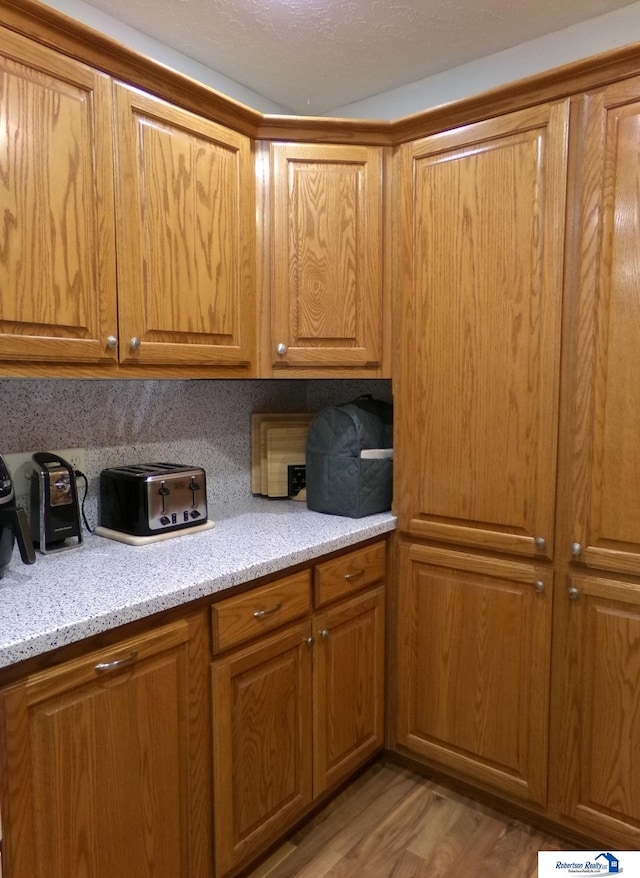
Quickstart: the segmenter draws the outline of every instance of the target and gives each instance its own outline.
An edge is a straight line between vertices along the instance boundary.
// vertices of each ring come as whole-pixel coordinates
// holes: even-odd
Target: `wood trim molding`
[[[172,101],[189,110],[251,137],[256,137],[262,114],[169,67],[119,43],[111,38],[49,7],[42,5],[35,0],[0,0],[0,25],[20,33],[133,86],[141,88],[159,97]]]
[[[228,97],[212,88],[164,65],[61,13],[34,0],[0,0],[0,24],[38,41],[127,83],[133,85],[256,139],[351,143],[369,145],[394,146],[444,130],[553,100],[557,100],[639,74],[640,70],[640,44],[633,44],[546,71],[473,96],[392,121],[264,114]]]
[[[512,82],[467,98],[396,120],[392,125],[394,146],[445,130],[551,101],[563,99],[640,73],[640,44],[632,44],[625,47],[590,57]]]

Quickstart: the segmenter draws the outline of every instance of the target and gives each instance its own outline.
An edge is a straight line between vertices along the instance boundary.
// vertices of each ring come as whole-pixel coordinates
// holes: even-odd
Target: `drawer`
[[[284,577],[266,585],[258,587],[241,595],[235,596],[213,605],[212,610],[213,650],[216,654],[267,633],[288,622],[308,614],[311,609],[311,570],[306,570],[299,573]]]
[[[315,606],[320,607],[384,579],[386,572],[386,541],[382,541],[327,561],[317,564],[314,569],[314,588]]]

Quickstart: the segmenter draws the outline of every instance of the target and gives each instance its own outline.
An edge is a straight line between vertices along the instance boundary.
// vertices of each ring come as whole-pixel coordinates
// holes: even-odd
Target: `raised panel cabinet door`
[[[384,697],[385,665],[384,586],[337,605],[316,616],[313,623],[315,641],[314,692],[314,796],[318,795],[350,775],[384,745]]]
[[[189,817],[189,737],[188,624],[185,620],[91,655],[36,674],[0,695],[0,722],[3,756],[3,873],[6,878],[186,878],[196,875],[190,869]]]
[[[570,528],[562,554],[588,566],[614,571],[637,573],[640,568],[640,393],[635,377],[640,369],[640,227],[638,223],[638,192],[640,188],[640,78],[636,78],[586,96],[584,109],[582,178],[581,232],[577,286],[570,300],[577,303],[572,315],[572,383],[567,398],[570,412],[567,421],[570,431],[571,495]]]
[[[0,360],[79,362],[114,361],[116,355],[107,338],[117,333],[113,190],[111,81],[105,75],[0,27],[0,215],[3,221],[0,248]]]
[[[405,546],[400,551],[399,602],[397,610],[398,690],[397,740],[401,748],[448,772],[519,799],[542,805],[546,803],[552,578],[550,569],[530,563],[479,558],[457,552],[420,546]]]
[[[212,671],[213,699],[213,762],[216,875],[220,878],[264,850],[292,825],[312,799],[312,647],[310,622],[305,622],[215,662]]]
[[[561,103],[523,111],[423,139],[405,147],[402,161],[404,233],[402,267],[402,329],[397,429],[398,459],[401,463],[397,493],[401,528],[417,536],[527,555],[549,557],[552,550],[554,518],[567,147],[568,105]]]
[[[638,759],[638,743],[640,739],[640,713],[638,702],[640,687],[640,585],[576,573],[567,577],[565,587],[557,593],[557,638],[554,642],[558,673],[554,687],[553,716],[560,743],[556,762],[551,764],[556,799],[563,819],[591,837],[599,838],[620,849],[637,849],[640,845],[640,763]]]
[[[271,144],[271,163],[273,183],[271,348],[269,356],[273,368],[322,366],[335,367],[375,367],[381,365],[383,308],[382,273],[382,149],[376,147],[328,145]]]
[[[192,364],[242,367],[248,372],[255,357],[255,188],[252,147],[249,138],[165,102],[116,83],[117,133],[116,192],[117,198],[120,361],[150,364]]]

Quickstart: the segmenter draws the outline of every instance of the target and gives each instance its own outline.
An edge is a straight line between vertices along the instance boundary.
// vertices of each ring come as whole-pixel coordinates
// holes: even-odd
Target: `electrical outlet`
[[[32,454],[37,452],[30,451],[3,455],[5,461],[13,479],[15,493],[16,497],[24,497],[30,494],[31,474],[33,470]],[[73,449],[55,450],[51,452],[68,463],[75,469],[86,472],[86,450],[79,448]]]

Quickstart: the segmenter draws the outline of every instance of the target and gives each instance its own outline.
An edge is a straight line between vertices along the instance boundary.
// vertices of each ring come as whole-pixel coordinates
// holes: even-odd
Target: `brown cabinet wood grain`
[[[578,277],[569,302],[570,310],[572,354],[567,423],[570,454],[570,528],[564,538],[563,555],[570,559],[574,544],[576,562],[602,570],[637,574],[640,570],[640,403],[635,377],[640,369],[640,300],[637,293],[640,276],[640,235],[637,218],[637,195],[640,184],[640,79],[636,78],[586,96],[584,110],[580,216],[581,224]]]
[[[383,327],[385,307],[383,292],[383,148],[353,145],[280,143],[270,145],[271,222],[269,227],[271,271],[265,280],[270,334],[265,343],[265,368],[280,377],[308,374],[359,374],[375,377],[383,374]]]
[[[572,573],[557,596],[555,624],[557,631],[554,661],[557,675],[553,715],[553,726],[559,746],[551,775],[555,800],[562,819],[593,837],[604,839],[622,849],[638,849],[640,842],[640,767],[637,756],[637,745],[640,738],[640,714],[638,707],[640,676],[640,583],[623,582],[593,573]]]
[[[115,362],[116,352],[106,344],[109,335],[117,336],[115,239],[113,197],[112,108],[110,79],[101,73],[8,30],[0,28],[0,129],[0,213],[4,219],[0,264],[0,360],[19,361]]]
[[[548,745],[548,705],[551,646],[552,575],[549,569],[530,563],[480,557],[444,549],[406,545],[400,549],[398,620],[397,630],[399,673],[397,724],[399,745],[435,765],[497,791],[534,803],[545,805]]]
[[[255,200],[253,153],[249,138],[165,102],[116,83],[117,133],[116,189],[117,201],[120,359],[124,363],[206,365],[245,367],[247,376],[254,374],[256,351]]]
[[[368,590],[349,600],[340,603],[315,616],[313,626],[315,642],[314,691],[314,795],[318,795],[348,777],[384,744],[385,633],[384,614],[385,601],[384,586]]]
[[[640,842],[640,773],[635,755],[638,727],[640,612],[640,401],[635,377],[640,366],[639,231],[637,216],[640,138],[640,78],[635,77],[584,96],[576,105],[576,244],[572,250],[566,300],[566,378],[561,439],[558,546],[563,585],[556,595],[552,716],[552,762],[550,768],[553,803],[563,821],[619,849],[637,848]]]
[[[312,613],[309,606],[305,619],[283,625],[244,647],[217,656],[212,667],[214,809],[216,878],[237,873],[274,843],[306,813],[319,798],[345,780],[384,746],[385,644],[385,541],[360,549],[356,549],[316,565],[316,570],[330,564],[347,571],[370,560],[374,573],[369,586]],[[305,584],[309,595],[309,569],[264,586],[279,593],[279,585]],[[243,602],[255,592],[239,596]]]
[[[299,817],[312,800],[312,650],[310,621],[305,621],[215,663],[212,671],[216,874],[220,877],[262,851]]]
[[[134,875],[161,878],[197,878],[210,873],[210,833],[207,810],[209,799],[202,786],[201,769],[208,763],[196,758],[209,731],[203,725],[201,705],[192,700],[204,677],[190,660],[196,649],[204,659],[204,625],[185,618],[108,648],[29,676],[23,682],[0,692],[0,732],[2,743],[3,867],[6,878],[70,878],[130,878]]]
[[[402,292],[402,327],[397,438],[399,466],[396,496],[401,529],[417,537],[547,558],[553,549],[566,174],[568,103],[537,107],[429,137],[404,147],[401,161],[404,228],[400,257]]]

